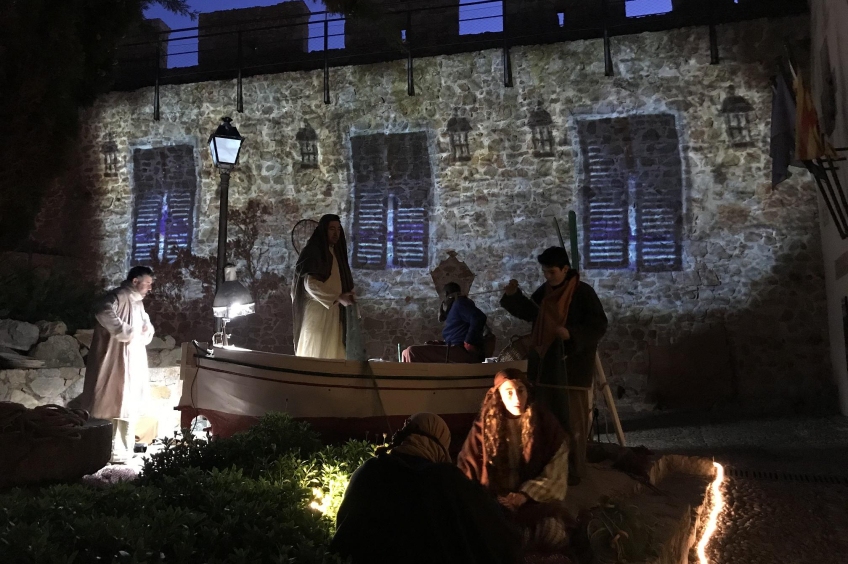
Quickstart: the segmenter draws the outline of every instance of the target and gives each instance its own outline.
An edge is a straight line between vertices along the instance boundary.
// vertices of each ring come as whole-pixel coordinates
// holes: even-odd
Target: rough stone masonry
[[[565,223],[569,209],[579,216],[582,276],[597,289],[611,322],[600,352],[622,412],[648,409],[656,399],[649,393],[653,352],[718,329],[728,336],[715,377],[742,408],[773,410],[810,409],[828,404],[832,381],[826,346],[825,297],[814,185],[803,172],[774,189],[770,188],[769,127],[773,61],[784,42],[803,39],[809,26],[805,17],[719,26],[720,65],[710,65],[707,28],[694,28],[613,38],[614,77],[605,77],[600,39],[511,49],[515,87],[504,88],[501,51],[493,50],[416,60],[414,97],[407,96],[405,62],[331,69],[331,104],[323,105],[321,71],[255,76],[244,81],[244,113],[236,113],[234,80],[161,87],[161,121],[152,120],[152,89],[103,95],[86,115],[80,175],[58,187],[42,216],[38,236],[47,245],[96,260],[98,273],[114,284],[122,278],[141,232],[139,216],[189,204],[179,228],[163,228],[151,247],[167,254],[166,236],[187,243],[196,256],[215,254],[218,216],[217,177],[204,142],[223,115],[230,115],[245,138],[241,166],[232,174],[230,209],[244,208],[251,199],[270,204],[275,211],[260,230],[256,252],[263,252],[257,276],[272,272],[289,281],[296,257],[289,234],[299,220],[338,212],[345,222],[370,356],[393,359],[398,347],[439,337],[438,300],[429,272],[454,249],[476,274],[471,296],[487,314],[501,346],[530,328],[498,308],[499,290],[512,277],[528,292],[543,280],[534,256],[557,241],[552,219]],[[196,184],[169,191],[166,168],[154,182],[163,198],[144,200],[135,163],[170,145],[188,147],[167,154],[184,154],[196,171]],[[283,307],[289,289],[281,282],[275,305],[256,315],[264,321],[245,344],[290,353],[292,327]],[[177,302],[172,309],[179,341],[188,337],[192,327],[208,326],[203,308],[186,309]],[[749,109],[733,117],[721,110],[729,96],[741,97]],[[105,171],[103,148],[114,139],[118,159]],[[695,373],[684,369],[674,375],[684,387]],[[199,285],[186,284],[185,301],[198,297]]]

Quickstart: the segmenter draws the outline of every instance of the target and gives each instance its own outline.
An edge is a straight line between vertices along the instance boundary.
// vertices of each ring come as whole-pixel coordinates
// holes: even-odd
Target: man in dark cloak
[[[345,236],[338,216],[329,214],[323,216],[298,258],[292,285],[293,329],[294,347],[296,356],[338,359],[345,359],[345,317],[343,308],[355,303],[352,274],[349,266]]]
[[[433,413],[419,413],[410,417],[403,429],[394,436],[390,446],[379,449],[376,457],[367,461],[353,475],[337,515],[337,530],[329,549],[357,564],[388,563],[421,564],[513,564],[519,561],[520,541],[517,528],[510,523],[506,514],[479,484],[467,479],[451,461],[449,454],[450,432],[442,419]]]
[[[537,257],[547,281],[528,298],[519,290],[517,281],[511,280],[500,303],[509,313],[520,319],[533,323],[532,344],[528,358],[528,376],[535,386],[537,398],[546,403],[565,429],[570,433],[573,443],[570,455],[569,483],[576,484],[586,473],[586,450],[590,425],[591,396],[598,343],[606,331],[608,323],[603,307],[593,288],[579,279],[579,274],[571,269],[567,252],[561,247],[550,247]]]

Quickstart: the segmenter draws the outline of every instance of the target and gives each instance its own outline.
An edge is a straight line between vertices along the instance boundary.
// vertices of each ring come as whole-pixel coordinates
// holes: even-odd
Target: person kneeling
[[[484,333],[487,317],[469,298],[461,295],[461,287],[457,284],[452,282],[446,284],[444,288],[445,298],[441,305],[439,318],[444,324],[442,335],[444,340],[429,342],[424,345],[413,345],[403,350],[402,357],[403,362],[458,363],[481,363],[484,359]]]
[[[482,487],[466,478],[451,462],[449,454],[450,432],[444,421],[433,413],[419,413],[410,417],[403,429],[396,433],[389,446],[379,448],[376,457],[365,462],[352,476],[337,515],[337,531],[330,545],[330,550],[352,560],[353,564],[388,563],[393,562],[415,564],[449,563],[512,564],[519,560],[520,543],[517,531]]]
[[[557,419],[543,404],[533,402],[526,374],[516,369],[505,369],[496,374],[493,387],[487,392],[480,411],[458,457],[458,466],[467,477],[480,483],[496,496],[501,505],[510,511],[514,520],[522,529],[524,549],[530,552],[558,552],[567,547],[569,525],[573,522],[563,504],[568,484],[568,438]]]

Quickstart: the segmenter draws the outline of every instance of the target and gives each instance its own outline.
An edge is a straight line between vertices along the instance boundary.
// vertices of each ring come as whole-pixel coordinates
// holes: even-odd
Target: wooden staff
[[[595,362],[595,377],[599,388],[600,388],[612,417],[618,442],[622,447],[626,446],[626,442],[624,434],[611,391],[608,383],[605,374],[599,354],[596,351]],[[577,238],[577,229],[576,214],[573,210],[568,213],[569,232],[571,252],[571,268],[579,272],[579,248]],[[560,244],[565,249],[564,243],[557,219],[553,218]]]

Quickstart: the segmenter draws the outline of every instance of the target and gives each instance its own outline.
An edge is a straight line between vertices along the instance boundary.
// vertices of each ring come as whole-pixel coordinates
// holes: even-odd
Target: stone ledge
[[[702,529],[706,515],[707,491],[714,474],[712,461],[706,458],[677,455],[664,455],[653,460],[648,471],[649,479],[646,484],[623,472],[612,468],[611,462],[589,464],[587,475],[578,486],[570,487],[565,502],[572,514],[595,507],[603,497],[625,501],[637,507],[642,517],[654,527],[657,556],[647,560],[645,564],[681,564],[689,561],[689,553],[697,541],[697,534]]]
[[[82,393],[84,382],[85,369],[68,367],[58,368],[20,369],[0,370],[0,401],[9,401],[21,404],[28,408],[50,404],[67,406],[68,402]],[[173,410],[179,400],[182,387],[179,366],[159,367],[149,369],[149,396],[145,406],[144,413],[157,419],[160,436],[171,436],[174,429],[179,428],[179,413]]]

